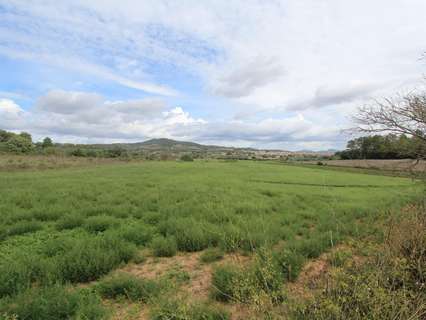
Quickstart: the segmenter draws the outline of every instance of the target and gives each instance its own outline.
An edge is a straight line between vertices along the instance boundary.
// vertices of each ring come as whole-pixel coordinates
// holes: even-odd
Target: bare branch
[[[377,100],[374,104],[359,108],[358,113],[354,116],[354,120],[358,125],[357,130],[361,132],[372,133],[378,133],[383,132],[401,134],[405,134],[417,138],[426,143],[426,93],[420,94],[410,94],[398,99],[385,98],[381,101]]]

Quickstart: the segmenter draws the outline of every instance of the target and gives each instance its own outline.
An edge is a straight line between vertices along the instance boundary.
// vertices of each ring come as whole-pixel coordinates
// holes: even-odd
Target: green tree
[[[51,147],[53,146],[53,142],[51,138],[47,137],[46,136],[43,140],[42,145],[43,150],[45,148]]]
[[[4,143],[4,148],[7,152],[16,153],[28,153],[32,150],[33,146],[31,139],[28,139],[28,136],[18,135],[14,135]]]

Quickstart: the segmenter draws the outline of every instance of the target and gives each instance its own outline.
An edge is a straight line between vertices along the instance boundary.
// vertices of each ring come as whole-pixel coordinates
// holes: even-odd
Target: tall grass
[[[255,262],[250,267],[234,270],[217,269],[213,276],[215,286],[227,294],[221,298],[216,292],[216,299],[220,300],[230,296],[230,300],[249,303],[260,299],[259,292],[272,298],[271,303],[279,302],[281,293],[274,279],[284,282],[294,280],[306,259],[314,258],[347,237],[356,237],[378,233],[372,227],[377,219],[382,219],[389,210],[396,209],[419,196],[421,190],[416,182],[407,179],[348,173],[337,171],[281,166],[266,163],[244,162],[195,161],[190,163],[159,162],[43,171],[3,172],[0,181],[0,242],[0,298],[13,300],[33,288],[44,289],[57,284],[73,284],[97,280],[150,249],[155,256],[170,257],[179,251],[192,252],[212,248],[201,258],[207,262],[219,259],[222,252],[244,251],[248,254],[255,253]],[[195,316],[201,319],[215,319],[214,312],[204,311]],[[274,248],[273,257],[259,255],[263,247]],[[277,249],[275,245],[284,241],[286,249]],[[197,314],[191,306],[191,311],[177,314]],[[168,315],[166,305],[162,310]]]
[[[126,263],[132,259],[136,253],[135,247],[129,243],[113,237],[107,237],[91,238],[87,237],[75,241],[70,249],[56,258],[56,264],[60,277],[65,281],[69,281],[74,283],[79,282],[86,282],[94,280],[114,269],[122,263]]]
[[[96,285],[96,289],[103,297],[108,298],[114,298],[123,297],[129,299],[133,301],[141,301],[146,302],[154,297],[158,296],[160,290],[160,286],[155,281],[151,280],[147,280],[138,278],[129,274],[123,273],[119,273],[114,275],[107,277],[103,279]]]
[[[22,319],[45,320],[74,319],[85,319],[98,320],[107,318],[107,313],[100,303],[100,301],[92,294],[81,294],[68,288],[57,285],[48,287],[36,288],[32,288],[22,292],[11,300],[3,300],[0,304],[0,313],[8,319]]]

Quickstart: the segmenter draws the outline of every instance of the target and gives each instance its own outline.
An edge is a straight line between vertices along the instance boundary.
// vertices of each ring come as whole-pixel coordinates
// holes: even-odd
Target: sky
[[[345,129],[352,127],[351,117],[357,108],[381,98],[418,89],[424,86],[425,61],[420,58],[426,50],[426,0],[360,0],[354,1],[332,0],[174,0],[120,0],[63,1],[0,0],[0,129],[30,132],[35,140],[48,136],[57,142],[86,143],[134,142],[155,138],[167,138],[219,145],[292,150],[315,150],[342,149],[351,137]]]

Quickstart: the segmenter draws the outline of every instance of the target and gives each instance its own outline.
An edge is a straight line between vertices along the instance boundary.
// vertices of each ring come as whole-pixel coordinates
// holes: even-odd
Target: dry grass
[[[11,171],[34,170],[40,170],[64,168],[94,166],[106,164],[111,164],[123,162],[129,160],[124,160],[113,158],[94,158],[76,157],[58,156],[54,155],[50,156],[36,155],[10,155],[0,154],[0,171]]]
[[[200,257],[203,252],[195,252],[193,253],[181,253],[172,257],[165,257],[161,258],[155,257],[148,257],[143,263],[132,263],[125,266],[117,271],[127,272],[138,277],[149,279],[157,279],[162,277],[171,272],[186,272],[189,276],[189,281],[182,285],[180,293],[187,297],[192,301],[208,301],[211,284],[213,267],[220,265],[229,264],[245,265],[251,261],[252,257],[243,255],[236,253],[225,254],[223,259],[210,264],[201,262]],[[120,303],[113,303],[109,305],[114,310],[113,319],[122,319],[137,320],[149,319],[149,306],[145,305],[142,306],[134,303],[124,303],[120,301]],[[233,320],[239,320],[248,319],[249,310],[247,306],[236,304],[224,306],[230,310]]]
[[[421,172],[426,171],[426,161],[419,161],[417,164],[416,160],[407,159],[395,160],[362,160],[330,160],[322,161],[323,164],[331,166],[348,167],[370,169],[374,169],[392,171],[407,171],[412,170],[416,172]],[[316,161],[308,161],[307,163],[312,164],[316,164]]]

